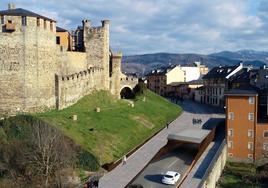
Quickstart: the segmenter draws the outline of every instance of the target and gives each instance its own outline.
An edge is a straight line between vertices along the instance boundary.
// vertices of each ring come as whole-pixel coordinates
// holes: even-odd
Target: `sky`
[[[86,19],[91,20],[93,26],[100,26],[103,19],[110,19],[110,45],[113,51],[121,51],[126,55],[153,53],[159,52],[178,53],[194,53],[207,54],[224,50],[235,51],[243,49],[250,49],[262,51],[268,51],[268,0],[47,0],[43,1],[39,0],[0,0],[0,9],[5,10],[9,2],[15,3],[17,8],[23,8],[57,20],[57,25],[70,30],[75,28],[81,24],[81,20]]]

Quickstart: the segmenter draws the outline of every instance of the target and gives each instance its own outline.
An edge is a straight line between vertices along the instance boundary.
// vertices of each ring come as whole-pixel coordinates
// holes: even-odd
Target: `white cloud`
[[[69,29],[81,24],[81,20],[85,18],[91,19],[94,25],[100,25],[100,19],[111,19],[111,46],[116,50],[121,50],[125,53],[130,54],[160,52],[183,52],[206,53],[223,50],[237,50],[243,48],[250,48],[260,50],[268,50],[268,45],[266,37],[268,30],[268,6],[266,1],[262,0],[258,8],[256,0],[204,0],[200,1],[194,0],[104,0],[64,0],[60,4],[58,0],[48,0],[44,1],[38,0],[15,0],[18,6],[40,13],[58,20],[58,25]],[[8,0],[1,0],[0,5],[4,10],[7,6]]]

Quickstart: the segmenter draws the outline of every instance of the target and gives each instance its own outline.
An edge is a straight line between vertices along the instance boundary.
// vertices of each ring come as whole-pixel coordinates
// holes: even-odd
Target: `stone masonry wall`
[[[91,27],[89,22],[88,20],[88,24],[84,25],[84,42],[85,50],[87,54],[87,59],[88,67],[99,67],[103,69],[103,71],[102,82],[106,90],[109,90],[109,60],[110,62],[109,55],[110,54],[109,47],[109,22],[108,20],[104,20],[101,27],[97,27],[95,28]]]
[[[50,22],[46,20],[46,28],[44,28],[44,20],[40,19],[40,26],[37,26],[37,18],[27,17],[27,26],[21,26],[21,16],[5,16],[6,23],[9,19],[15,26],[15,31],[11,32],[5,32],[4,25],[1,25],[0,36],[0,83],[1,87],[0,94],[0,114],[10,114],[25,111],[37,111],[55,106],[55,73],[57,70],[56,59],[55,28],[55,24],[53,21],[50,30]]]
[[[101,78],[103,73],[103,69],[101,68],[93,67],[86,70],[70,75],[57,75],[56,78],[56,105],[58,109],[62,109],[74,104],[81,98],[86,95],[91,93],[95,90],[99,90],[104,89],[100,86],[102,86],[102,82]]]

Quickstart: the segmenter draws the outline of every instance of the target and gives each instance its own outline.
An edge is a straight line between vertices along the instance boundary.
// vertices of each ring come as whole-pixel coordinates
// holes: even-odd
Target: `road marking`
[[[173,165],[178,161],[181,159],[177,159],[174,161],[169,165],[168,164],[168,168],[169,168]]]

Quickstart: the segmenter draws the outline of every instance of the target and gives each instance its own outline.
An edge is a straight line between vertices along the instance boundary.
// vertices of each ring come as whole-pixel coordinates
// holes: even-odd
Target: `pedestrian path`
[[[99,186],[101,188],[122,188],[126,186],[149,162],[162,147],[166,145],[167,141],[167,137],[169,133],[173,133],[185,129],[190,126],[197,127],[197,125],[192,125],[192,119],[197,117],[202,119],[202,122],[206,122],[208,119],[213,118],[223,117],[223,114],[214,114],[207,106],[189,101],[185,101],[183,105],[185,111],[175,120],[170,124],[168,130],[167,128],[162,130],[139,149],[128,158],[125,165],[119,165],[114,169],[110,172],[106,174],[100,179]]]

